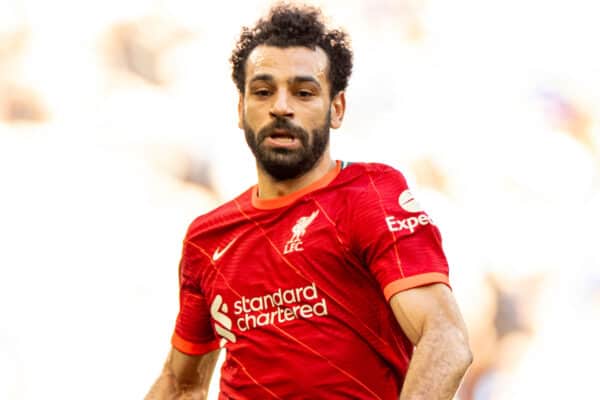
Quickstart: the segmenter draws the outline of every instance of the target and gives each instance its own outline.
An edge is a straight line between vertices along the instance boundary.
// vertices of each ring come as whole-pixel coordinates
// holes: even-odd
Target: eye
[[[301,97],[306,98],[313,96],[313,92],[309,90],[300,90],[297,92],[297,96]]]
[[[270,96],[270,90],[266,89],[258,89],[253,91],[253,94],[259,97],[267,97],[269,94]]]

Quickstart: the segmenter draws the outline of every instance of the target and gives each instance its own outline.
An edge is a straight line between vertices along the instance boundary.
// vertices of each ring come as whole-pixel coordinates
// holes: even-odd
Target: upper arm
[[[373,167],[367,171],[368,185],[357,199],[359,204],[353,216],[356,224],[369,229],[355,229],[354,234],[353,246],[378,282],[386,298],[390,303],[397,320],[407,336],[415,345],[428,329],[447,328],[456,333],[459,340],[466,342],[466,329],[455,300],[450,289],[449,276],[449,267],[442,246],[441,235],[436,225],[413,196],[404,177],[400,172],[389,167]]]
[[[356,197],[352,215],[352,223],[362,228],[353,230],[351,236],[351,245],[355,252],[377,280],[387,300],[397,293],[416,287],[437,283],[449,284],[449,267],[442,246],[441,235],[434,222],[421,207],[411,193],[402,174],[394,169],[381,167],[368,169],[366,175],[368,180],[364,189]]]
[[[212,374],[218,358],[219,349],[202,355],[189,355],[172,348],[170,352],[161,374],[146,396],[144,400],[185,399],[191,398],[198,399],[206,399]]]
[[[467,330],[455,299],[450,289],[445,284],[434,284],[401,291],[390,298],[390,305],[399,324],[404,332],[415,346],[423,336],[428,330],[450,330],[460,335],[466,344],[468,341]]]
[[[201,388],[207,391],[211,377],[219,355],[220,349],[218,349],[202,355],[189,355],[181,352],[175,348],[172,348],[167,365],[168,368],[179,388]]]
[[[174,348],[185,354],[194,355],[201,355],[217,349],[219,345],[219,341],[214,332],[209,308],[206,297],[202,289],[200,276],[206,262],[206,257],[185,240],[179,270],[179,280],[180,284],[179,295],[179,312],[177,316],[175,327],[171,342]]]

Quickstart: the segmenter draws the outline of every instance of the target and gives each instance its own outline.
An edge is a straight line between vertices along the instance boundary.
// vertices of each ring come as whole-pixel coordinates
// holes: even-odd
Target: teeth
[[[294,138],[293,137],[285,136],[278,136],[273,138],[275,139],[275,140],[283,142],[292,142]]]

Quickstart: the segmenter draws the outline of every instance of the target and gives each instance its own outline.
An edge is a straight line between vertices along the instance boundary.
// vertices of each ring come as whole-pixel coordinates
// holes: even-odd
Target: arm
[[[205,400],[208,393],[208,389],[212,374],[219,354],[219,349],[199,356],[188,355],[172,348],[161,374],[144,399],[149,400]]]
[[[405,333],[416,347],[409,365],[399,400],[448,400],[452,399],[472,359],[465,325],[455,300],[449,288],[441,283],[407,290],[396,294],[389,301],[398,322]]]

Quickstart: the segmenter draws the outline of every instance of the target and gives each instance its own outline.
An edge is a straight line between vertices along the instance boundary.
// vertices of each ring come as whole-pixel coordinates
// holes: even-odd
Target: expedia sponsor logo
[[[387,216],[385,219],[389,231],[394,232],[408,231],[408,232],[413,233],[418,226],[423,226],[434,223],[428,215],[424,213],[420,204],[413,195],[409,189],[405,189],[398,197],[398,205],[405,211],[411,213],[421,213],[418,215],[400,219],[394,216]]]
[[[414,233],[416,227],[420,226],[424,226],[430,224],[434,224],[430,217],[424,213],[419,215],[402,219],[398,219],[393,216],[389,216],[385,219],[388,229],[392,232],[399,232],[405,230],[410,231],[410,233]]]
[[[398,202],[401,208],[402,208],[406,211],[414,213],[423,211],[423,210],[420,204],[413,195],[409,189],[405,189],[400,195],[398,199]]]

